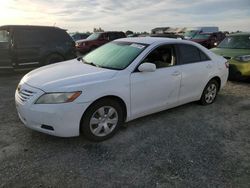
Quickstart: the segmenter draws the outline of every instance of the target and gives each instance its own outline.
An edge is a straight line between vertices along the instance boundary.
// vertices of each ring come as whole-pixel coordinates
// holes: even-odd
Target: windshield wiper
[[[84,60],[83,56],[81,59],[83,63],[97,67],[100,67],[98,65],[92,62],[88,62],[85,60]]]

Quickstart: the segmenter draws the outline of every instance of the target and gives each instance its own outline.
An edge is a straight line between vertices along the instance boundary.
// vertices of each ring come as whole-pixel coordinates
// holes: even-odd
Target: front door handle
[[[179,76],[181,73],[178,71],[174,71],[172,74],[172,76]]]

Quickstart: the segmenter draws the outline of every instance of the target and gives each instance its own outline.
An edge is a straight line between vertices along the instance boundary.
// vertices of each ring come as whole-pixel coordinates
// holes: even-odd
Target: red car
[[[113,40],[115,40],[121,38],[126,38],[126,36],[124,32],[108,31],[110,32],[98,32],[94,33],[87,38],[88,39],[80,40],[76,41],[76,50],[82,54],[84,54],[93,50],[104,44],[109,42]]]
[[[214,47],[216,46],[226,37],[224,33],[220,32],[216,32],[212,33],[200,33],[196,35],[191,39],[190,40],[198,43],[209,49]]]

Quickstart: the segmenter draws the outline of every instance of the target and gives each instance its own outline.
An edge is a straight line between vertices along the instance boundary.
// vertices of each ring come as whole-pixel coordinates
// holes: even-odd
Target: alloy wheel
[[[117,125],[118,121],[118,114],[115,108],[114,108],[110,106],[104,106],[102,107],[101,107],[95,111],[90,119],[90,129],[92,133],[96,136],[101,137],[107,136],[109,134],[114,130]]]

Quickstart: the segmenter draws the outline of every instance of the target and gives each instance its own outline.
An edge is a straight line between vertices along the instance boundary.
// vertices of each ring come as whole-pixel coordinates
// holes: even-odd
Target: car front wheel
[[[83,120],[82,118],[81,130],[86,137],[90,140],[95,141],[102,141],[112,137],[119,128],[122,122],[123,118],[123,112],[119,102],[113,100],[105,99],[107,100],[102,100],[95,103],[89,107],[89,108],[84,115]]]

